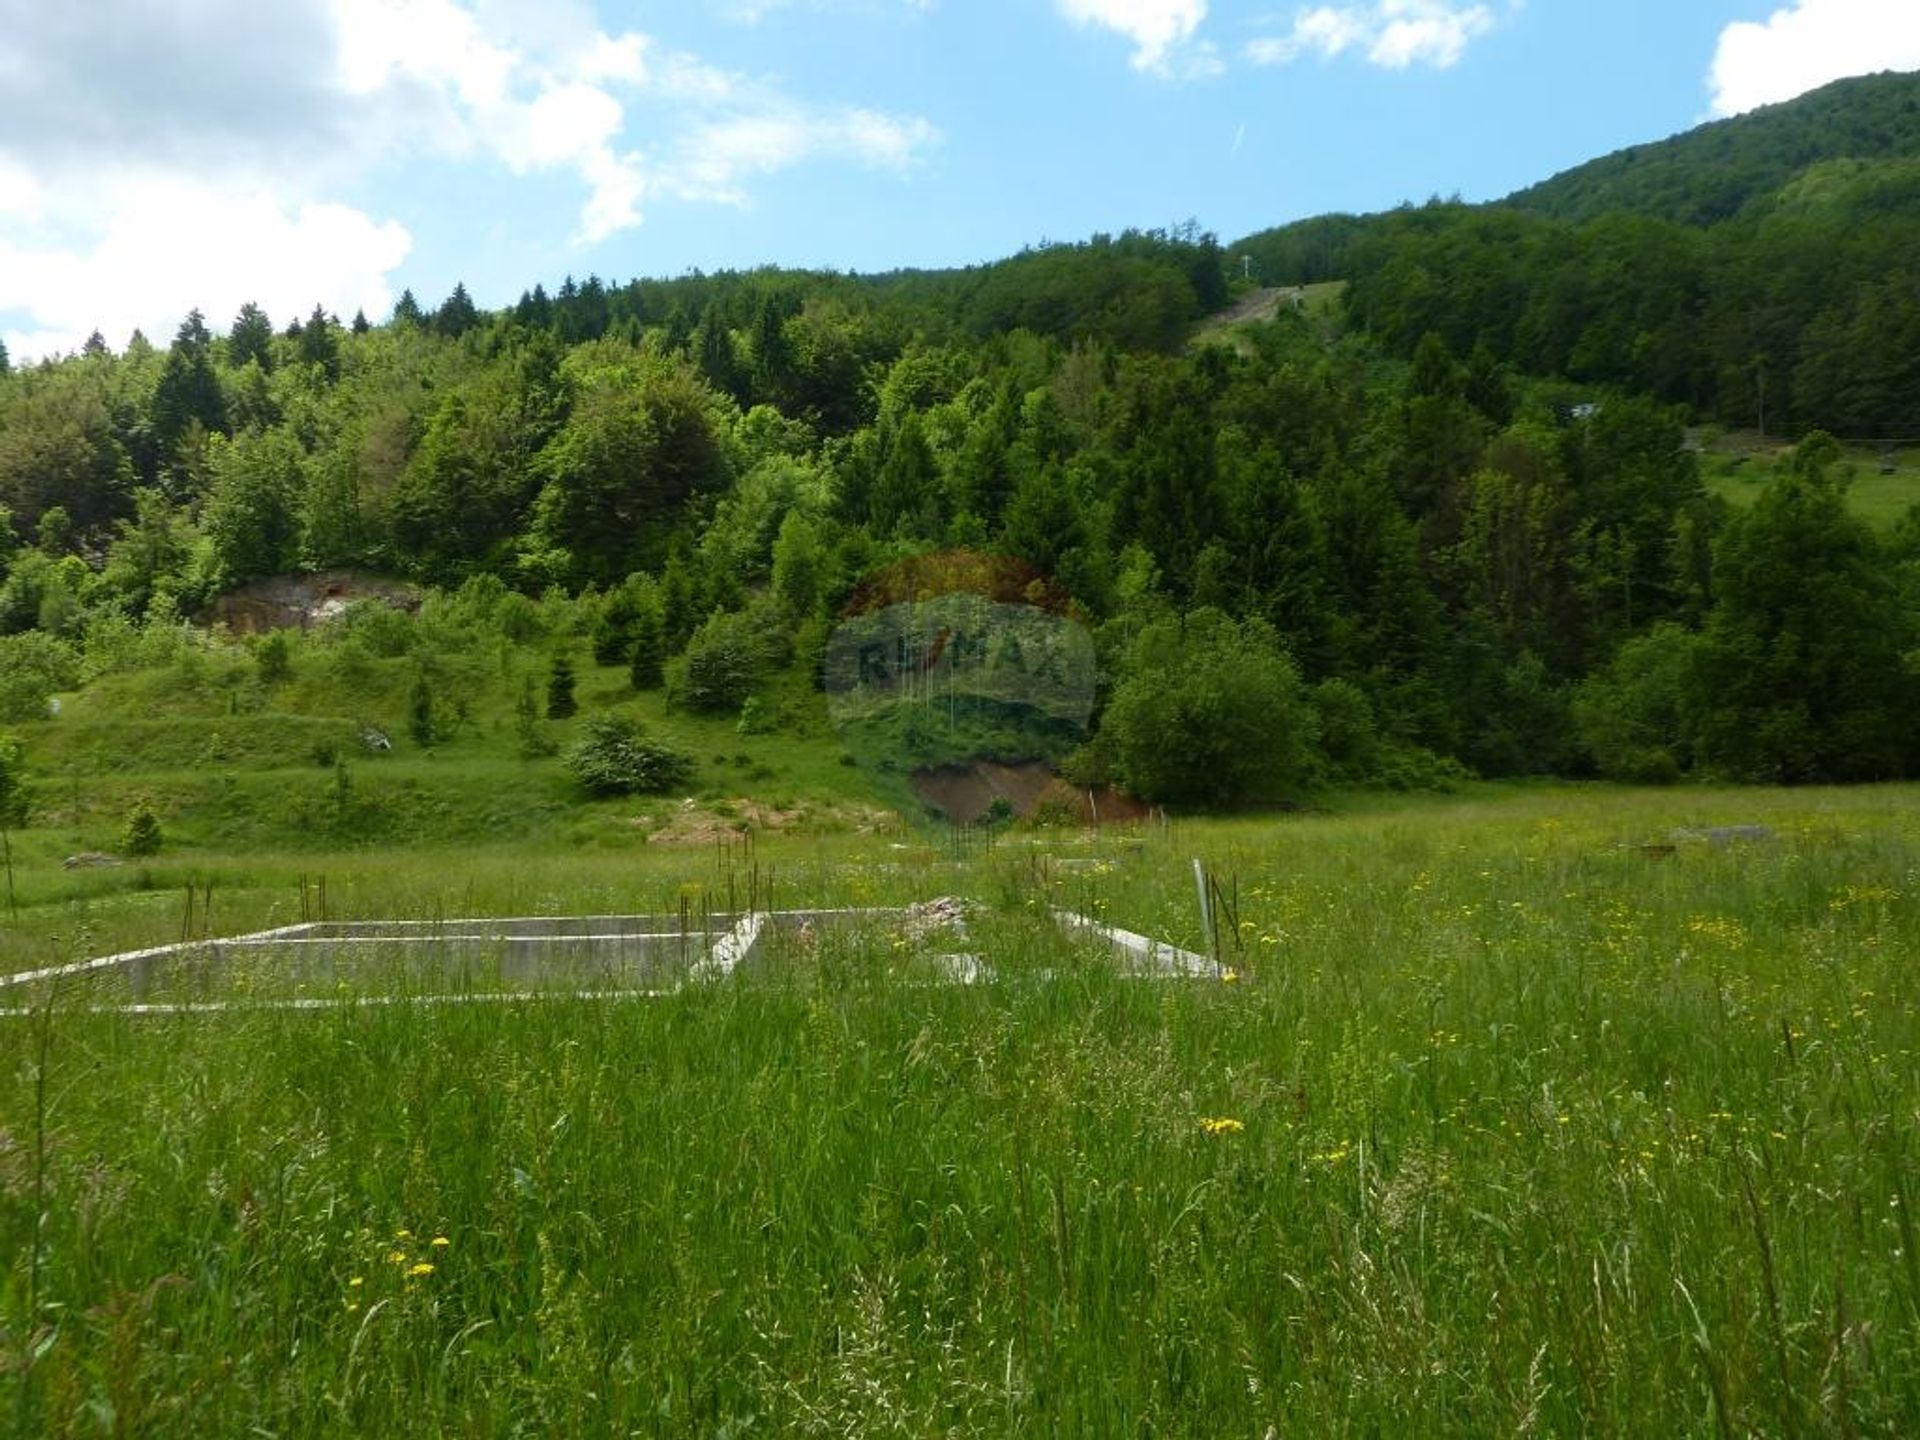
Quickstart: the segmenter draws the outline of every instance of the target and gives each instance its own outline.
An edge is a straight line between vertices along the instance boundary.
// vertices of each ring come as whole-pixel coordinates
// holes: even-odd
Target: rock
[[[98,852],[83,852],[66,857],[62,863],[65,870],[116,868],[124,863],[119,857]]]
[[[972,908],[966,901],[953,897],[942,898],[914,905],[908,909],[901,931],[908,941],[918,942],[938,933],[966,934],[968,914]]]

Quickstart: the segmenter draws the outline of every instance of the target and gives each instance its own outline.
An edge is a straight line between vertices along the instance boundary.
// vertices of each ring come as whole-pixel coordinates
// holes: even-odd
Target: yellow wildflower
[[[1240,1133],[1245,1130],[1244,1122],[1234,1118],[1220,1117],[1216,1118],[1203,1118],[1200,1123],[1202,1131],[1209,1136],[1217,1136]]]
[[[435,1236],[430,1243],[431,1247],[437,1249],[443,1249],[449,1247],[451,1242],[446,1236]]]
[[[413,1265],[407,1272],[409,1278],[414,1278],[426,1276],[433,1274],[436,1268],[433,1263],[422,1261]]]

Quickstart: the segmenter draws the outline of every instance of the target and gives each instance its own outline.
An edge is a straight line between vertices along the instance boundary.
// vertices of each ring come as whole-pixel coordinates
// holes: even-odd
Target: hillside
[[[1796,100],[1598,160],[1494,205],[1431,204],[1362,217],[1324,216],[1246,238],[1227,252],[1250,259],[1268,285],[1346,280],[1348,319],[1394,353],[1408,358],[1427,333],[1438,334],[1457,355],[1484,348],[1493,360],[1532,375],[1649,394],[1701,418],[1790,438],[1821,428],[1864,445],[1920,438],[1920,179],[1920,76],[1888,74],[1836,84]]]
[[[46,833],[26,853],[109,845],[143,799],[190,844],[334,845],[521,833],[636,844],[689,796],[701,813],[750,804],[831,828],[872,807],[922,814],[908,777],[969,759],[1056,765],[1083,791],[1114,783],[1148,803],[1201,808],[1290,801],[1334,787],[1446,788],[1470,774],[1861,781],[1920,770],[1920,745],[1904,718],[1920,700],[1920,526],[1904,516],[1905,471],[1879,454],[1920,431],[1920,160],[1824,158],[1715,227],[1615,212],[1582,222],[1517,208],[1438,205],[1293,225],[1226,250],[1192,227],[1041,247],[986,267],[865,277],[768,271],[539,287],[491,315],[458,288],[432,310],[406,294],[382,324],[315,312],[283,324],[247,305],[219,332],[195,311],[163,349],[142,337],[0,374],[0,716],[16,727]],[[837,713],[827,664],[837,637],[917,574],[1044,623],[1041,632],[880,636],[878,655],[1013,657],[1036,668],[970,691],[904,665],[901,704]],[[373,575],[420,602],[415,619],[364,606],[279,650],[210,626],[234,587],[299,571]],[[602,800],[552,753],[617,711],[681,745],[689,764],[635,802]],[[1872,127],[1899,79],[1811,96],[1809,134]],[[1700,463],[1687,423],[1754,431],[1765,464]],[[540,740],[537,691],[560,666],[579,666],[581,714]],[[366,722],[412,737],[397,753],[333,764]],[[1783,120],[1771,111],[1715,130],[1743,152]],[[1253,251],[1266,291],[1234,291],[1228,275]]]
[[[1567,221],[1586,222],[1611,213],[1630,213],[1686,225],[1707,226],[1731,219],[1753,204],[1767,200],[1811,166],[1831,160],[1872,160],[1920,155],[1920,73],[1888,73],[1839,81],[1791,101],[1700,127],[1657,143],[1631,147],[1583,164],[1508,196],[1501,204]]]

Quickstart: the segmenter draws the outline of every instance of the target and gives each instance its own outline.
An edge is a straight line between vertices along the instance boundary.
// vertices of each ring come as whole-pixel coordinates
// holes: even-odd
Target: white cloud
[[[1135,50],[1130,63],[1138,70],[1168,74],[1181,67],[1175,63],[1208,15],[1208,0],[1057,0],[1063,13],[1076,24],[1100,26],[1115,31],[1133,42]],[[1210,73],[1219,67],[1209,48],[1199,59],[1198,73]]]
[[[733,74],[637,33],[604,30],[589,0],[162,0],[91,0],[82,8],[0,0],[0,240],[0,314],[25,318],[4,336],[20,359],[76,346],[97,326],[117,344],[137,325],[158,341],[195,305],[217,326],[249,298],[279,317],[305,313],[317,299],[336,311],[382,313],[391,302],[390,277],[413,243],[399,222],[336,202],[347,189],[430,156],[498,166],[507,174],[570,173],[584,189],[573,239],[589,246],[638,225],[657,197],[745,203],[751,179],[805,161],[830,160],[906,170],[939,138],[927,120],[796,101],[771,82]]]
[[[1488,4],[1463,4],[1453,0],[1377,0],[1370,4],[1337,6],[1325,5],[1300,11],[1287,35],[1258,38],[1247,45],[1245,54],[1257,65],[1282,65],[1311,54],[1330,61],[1349,51],[1362,53],[1371,64],[1398,71],[1420,64],[1440,69],[1450,68],[1460,60],[1471,42],[1494,29],[1496,14]]]
[[[927,14],[937,9],[938,0],[723,0],[719,7],[724,18],[736,23],[751,26],[758,24],[769,15],[799,5],[811,12],[837,12],[850,11],[883,12],[889,10],[904,10],[910,13]]]
[[[903,120],[873,111],[854,109],[836,112],[792,109],[744,115],[708,123],[689,136],[659,168],[660,185],[682,198],[732,204],[746,204],[745,181],[816,158],[845,158],[874,169],[901,171],[910,167],[921,152],[938,141],[938,133],[926,120]]]
[[[406,229],[393,221],[380,222],[349,206],[319,202],[288,204],[277,196],[149,173],[86,177],[83,197],[56,184],[45,198],[45,211],[86,216],[61,243],[23,243],[0,237],[0,311],[18,310],[31,316],[31,327],[7,334],[8,348],[23,358],[76,349],[96,327],[118,346],[137,327],[164,344],[181,317],[197,306],[218,329],[249,299],[284,320],[305,314],[318,299],[348,316],[357,308],[382,316],[393,301],[386,277],[403,261],[413,243]]]
[[[1775,12],[1764,22],[1739,22],[1727,26],[1720,36],[1709,79],[1713,113],[1724,117],[1792,98],[1837,79],[1881,71],[1920,68],[1920,5],[1913,0],[1801,0]]]

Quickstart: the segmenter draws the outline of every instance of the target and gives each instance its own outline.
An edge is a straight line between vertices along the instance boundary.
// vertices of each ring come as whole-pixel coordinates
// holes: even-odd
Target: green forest
[[[38,721],[56,695],[175,654],[175,635],[236,585],[289,571],[351,569],[411,581],[430,596],[420,624],[346,623],[327,643],[411,658],[425,678],[482,632],[566,662],[575,649],[686,709],[779,725],[817,682],[830,631],[863,577],[904,558],[952,549],[1008,557],[1045,576],[1096,638],[1098,728],[1060,761],[1077,782],[1114,782],[1156,803],[1217,806],[1274,801],[1326,784],[1443,788],[1470,774],[1816,782],[1897,778],[1920,770],[1920,513],[1875,527],[1848,504],[1860,457],[1920,437],[1920,77],[1882,75],[1597,163],[1493,206],[1435,202],[1369,217],[1326,217],[1224,245],[1195,226],[1097,237],[966,270],[857,276],[772,270],[626,282],[570,278],[488,313],[461,286],[435,304],[404,293],[389,316],[187,315],[171,337],[93,338],[78,354],[0,369],[0,722]],[[1757,431],[1759,493],[1734,507],[1705,483],[1701,432]],[[1248,289],[1343,283],[1331,308],[1278,303],[1267,318],[1208,325]]]

